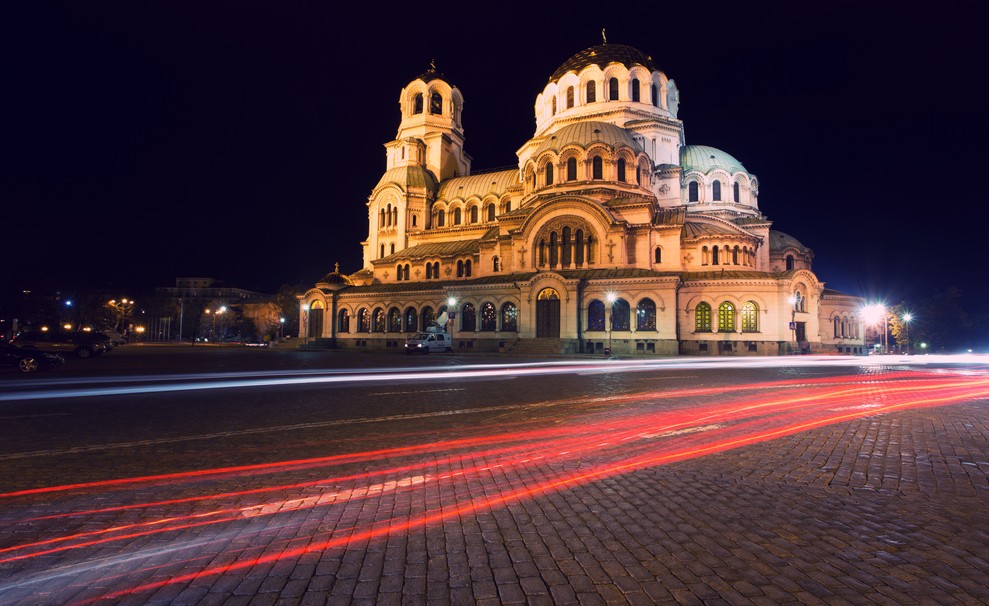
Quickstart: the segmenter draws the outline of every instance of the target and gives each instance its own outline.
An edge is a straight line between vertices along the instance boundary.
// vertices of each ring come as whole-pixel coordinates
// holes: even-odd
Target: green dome
[[[533,155],[537,156],[545,151],[550,150],[558,151],[569,144],[576,144],[585,149],[594,143],[603,143],[614,149],[628,147],[636,153],[642,152],[642,148],[635,140],[629,131],[609,123],[593,121],[584,121],[566,126],[548,135]]]
[[[720,168],[725,170],[732,174],[739,172],[749,173],[742,164],[732,156],[716,148],[698,145],[688,145],[681,149],[680,157],[682,169],[684,173],[694,170],[706,174],[712,170]]]

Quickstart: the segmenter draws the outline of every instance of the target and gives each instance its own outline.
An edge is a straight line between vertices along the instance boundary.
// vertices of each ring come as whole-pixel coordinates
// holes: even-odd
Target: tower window
[[[632,102],[640,102],[640,88],[638,79],[631,79],[631,86]]]
[[[453,225],[460,225],[462,222],[462,212],[459,207],[454,209],[453,214]]]
[[[430,97],[430,113],[438,115],[442,113],[442,96],[437,92],[433,92]]]
[[[608,100],[613,101],[618,100],[619,96],[619,83],[617,78],[611,78],[608,83],[609,87],[609,96]]]
[[[654,253],[654,264],[658,264],[662,263],[662,250],[660,247],[656,247]]]
[[[795,261],[793,255],[787,255],[785,258],[785,267],[787,271],[793,270],[795,266]]]
[[[577,163],[576,158],[571,157],[567,161],[567,181],[573,181],[577,179]]]
[[[549,186],[553,184],[554,175],[552,163],[547,163],[545,167],[545,185]]]
[[[491,222],[495,221],[495,204],[490,204],[487,208],[487,222]]]
[[[470,224],[474,224],[478,223],[478,207],[473,205],[470,209]]]
[[[600,156],[595,156],[592,161],[592,179],[603,179],[603,162]]]
[[[688,202],[696,202],[699,200],[698,189],[698,183],[693,181],[688,184]]]
[[[574,104],[574,87],[571,86],[567,88],[566,95],[566,105],[567,109],[573,108]]]
[[[595,81],[588,81],[586,88],[586,93],[587,103],[592,103],[596,102],[596,85]]]
[[[712,199],[715,201],[721,201],[721,182],[716,180],[712,185]]]
[[[621,182],[626,182],[626,161],[623,159],[619,159],[617,163],[617,180]]]
[[[654,83],[651,87],[651,101],[654,106],[659,107],[659,103],[658,88]]]
[[[413,114],[422,114],[424,109],[424,102],[422,93],[417,93],[414,98],[413,109]]]
[[[733,183],[733,200],[736,204],[740,202],[740,186],[738,182]]]

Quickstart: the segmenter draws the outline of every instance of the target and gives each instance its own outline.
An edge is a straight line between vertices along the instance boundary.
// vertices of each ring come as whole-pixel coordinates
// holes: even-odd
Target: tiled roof
[[[726,226],[692,221],[686,221],[683,226],[682,238],[688,240],[704,237],[717,236],[731,236],[736,237],[740,235],[738,232]]]
[[[775,230],[770,230],[770,251],[777,251],[792,247],[803,251],[808,249],[795,238],[783,232]]]
[[[515,169],[454,178],[446,180],[440,183],[437,199],[450,200],[458,198],[465,199],[474,196],[482,198],[490,194],[499,197],[505,194],[510,187],[519,184],[519,174]]]
[[[416,166],[404,166],[390,169],[383,174],[375,188],[376,189],[384,185],[394,183],[398,185],[403,191],[411,187],[424,187],[433,190],[436,188],[436,182],[432,175],[422,167]]]
[[[720,271],[686,272],[681,274],[684,281],[701,281],[719,279],[775,279],[781,277],[779,273],[750,270],[724,270]]]
[[[582,121],[564,127],[548,135],[532,155],[537,156],[547,150],[559,150],[570,144],[575,144],[585,148],[594,143],[603,143],[615,149],[626,146],[636,152],[642,152],[641,147],[629,131],[609,123],[594,121]]]
[[[420,244],[389,255],[375,262],[385,264],[392,262],[421,259],[428,257],[442,257],[477,253],[480,249],[480,239],[463,240]]]

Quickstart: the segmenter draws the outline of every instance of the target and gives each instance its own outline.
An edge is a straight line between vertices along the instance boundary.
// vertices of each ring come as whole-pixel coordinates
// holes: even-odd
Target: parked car
[[[424,332],[414,334],[408,338],[405,344],[405,350],[407,354],[418,353],[428,354],[432,351],[448,352],[452,351],[452,340],[449,334],[441,332]]]
[[[113,349],[115,345],[109,336],[102,332],[88,332],[83,331],[75,333],[75,338],[78,343],[85,344],[101,344],[105,352]]]
[[[115,346],[125,343],[125,340],[121,334],[117,331],[113,329],[99,331],[105,335],[109,338],[111,343]]]
[[[18,346],[32,348],[65,356],[70,354],[81,358],[87,358],[102,355],[107,350],[105,345],[107,341],[105,336],[101,339],[82,335],[89,335],[93,333],[77,332],[32,331],[18,334],[12,342]]]
[[[23,373],[30,373],[63,365],[65,361],[64,357],[58,354],[6,343],[0,343],[0,363],[6,366],[11,366]]]

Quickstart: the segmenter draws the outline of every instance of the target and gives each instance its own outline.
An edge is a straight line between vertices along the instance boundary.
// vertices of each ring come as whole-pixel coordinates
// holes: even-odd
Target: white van
[[[448,352],[452,352],[452,340],[449,334],[441,332],[423,332],[412,335],[408,338],[405,344],[405,350],[407,354],[420,353],[428,354],[432,351]]]

